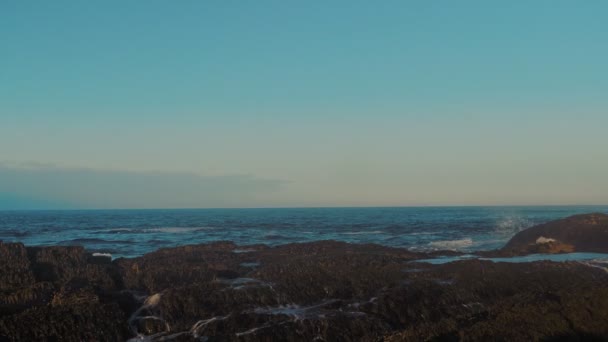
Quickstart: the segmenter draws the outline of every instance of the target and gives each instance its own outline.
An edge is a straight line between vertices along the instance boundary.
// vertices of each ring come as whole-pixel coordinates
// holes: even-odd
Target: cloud
[[[53,165],[36,163],[18,164],[5,162],[0,164],[0,208],[13,209],[20,206],[27,210],[32,207],[57,208],[172,208],[223,207],[244,207],[261,205],[258,200],[268,194],[280,189],[284,181],[263,179],[248,175],[203,176],[189,173],[141,172],[58,167]]]

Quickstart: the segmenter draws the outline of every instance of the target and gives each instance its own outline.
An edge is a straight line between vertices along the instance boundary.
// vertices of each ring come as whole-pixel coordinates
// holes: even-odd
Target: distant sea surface
[[[298,242],[307,242],[330,239],[354,243],[372,243],[415,250],[431,250],[448,249],[468,252],[500,248],[516,233],[533,225],[576,214],[596,212],[608,213],[608,206],[549,206],[545,207],[402,207],[380,208],[292,208],[270,209],[188,209],[166,210],[90,210],[58,211],[0,211],[0,240],[7,242],[19,241],[29,245],[81,245],[95,252],[109,253],[116,257],[127,257],[138,256],[161,248],[223,240],[232,241],[240,245],[257,244],[277,245]]]

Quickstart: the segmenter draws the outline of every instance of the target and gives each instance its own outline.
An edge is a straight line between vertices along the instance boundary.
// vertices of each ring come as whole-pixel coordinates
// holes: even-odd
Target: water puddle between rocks
[[[445,256],[429,259],[415,260],[411,262],[438,264],[443,264],[458,261],[475,259],[482,260],[486,260],[494,262],[503,262],[520,263],[525,262],[548,261],[559,262],[574,261],[578,261],[586,264],[591,263],[597,267],[603,264],[604,269],[608,264],[608,253],[590,253],[574,252],[576,253],[552,254],[533,254],[525,256],[488,258],[482,257],[478,257],[474,255],[450,256]]]

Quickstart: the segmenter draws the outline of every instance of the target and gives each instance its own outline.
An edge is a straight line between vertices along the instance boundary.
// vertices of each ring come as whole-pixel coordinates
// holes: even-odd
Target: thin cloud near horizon
[[[262,194],[277,191],[286,181],[263,179],[248,175],[202,176],[191,173],[145,172],[106,170],[99,170],[88,168],[65,168],[53,164],[21,163],[0,163],[0,195],[4,194],[4,199],[0,204],[4,203],[5,207],[18,209],[12,201],[27,208],[39,209],[50,208],[67,209],[160,208],[181,208],[221,206],[232,207],[246,206],[253,198]]]
[[[355,195],[341,200],[327,199],[314,192],[313,197],[295,193],[290,187],[295,183],[287,180],[259,178],[253,175],[238,175],[208,176],[186,173],[159,171],[141,171],[107,170],[82,167],[66,167],[51,163],[27,162],[5,162],[0,162],[0,210],[27,209],[162,209],[196,208],[317,207],[378,207],[421,206],[502,206],[525,205],[604,205],[600,192],[575,202],[551,201],[559,195],[560,188],[552,195],[528,195],[531,200],[484,202],[476,200],[486,195],[472,190],[460,195],[461,201],[441,201],[448,193],[423,192],[429,182],[421,180],[419,188],[412,186],[410,192],[404,191],[403,200],[396,199],[392,202],[374,202],[372,191],[369,197]],[[509,198],[513,196],[506,193],[495,196]],[[596,201],[586,201],[583,199],[596,197]]]

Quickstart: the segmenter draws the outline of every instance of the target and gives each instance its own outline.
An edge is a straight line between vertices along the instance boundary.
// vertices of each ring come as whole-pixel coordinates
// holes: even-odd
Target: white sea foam
[[[127,233],[132,231],[135,229],[129,228],[115,228],[106,230],[107,232],[116,233],[120,233],[125,232]]]
[[[435,235],[438,233],[434,232],[428,232],[422,231],[424,232],[415,232],[404,234],[405,235],[410,236],[427,235]]]
[[[258,327],[252,328],[246,331],[236,333],[236,336],[239,337],[247,335],[254,334],[258,331],[267,328],[272,327],[272,324],[268,323]]]
[[[552,238],[547,238],[543,236],[541,236],[536,240],[536,244],[545,244],[555,242],[556,240]]]
[[[465,239],[433,241],[429,243],[429,247],[430,246],[437,249],[450,250],[458,250],[468,248],[473,245],[473,240],[470,238],[463,238]]]
[[[95,257],[107,257],[112,258],[112,254],[108,253],[101,253],[95,252],[97,253],[92,253],[92,256]]]
[[[190,332],[194,338],[198,338],[202,336],[200,335],[207,325],[211,323],[219,320],[223,320],[227,319],[230,315],[226,315],[228,316],[219,316],[213,317],[209,319],[203,320],[201,320],[195,323],[190,330]]]
[[[529,220],[522,217],[516,216],[506,216],[501,219],[496,225],[494,231],[494,235],[509,238],[517,233],[530,227],[533,225],[533,222]]]
[[[258,250],[254,249],[238,249],[238,248],[231,251],[234,253],[246,253],[255,252]]]
[[[287,304],[289,305],[284,305],[276,307],[270,308],[256,308],[253,312],[257,314],[278,315],[283,315],[292,316],[298,318],[303,315],[306,311],[311,308],[306,307],[302,307],[298,305],[294,304]]]
[[[600,259],[602,258],[595,258],[597,259],[593,259],[586,261],[582,261],[580,262],[584,264],[591,267],[598,268],[606,272],[608,272],[608,258]]]
[[[188,331],[172,332],[169,326],[165,321],[166,327],[166,331],[154,334],[155,335],[146,335],[135,332],[138,335],[126,341],[129,342],[146,342],[169,341],[180,338],[185,335],[189,335],[197,340],[206,341],[208,337],[201,335],[207,325],[213,322],[228,319],[230,315],[225,316],[218,316],[196,322]],[[153,316],[146,317],[137,317],[142,318],[158,319],[164,321],[164,319]]]
[[[318,304],[309,306],[302,307],[302,306],[295,304],[282,305],[275,307],[257,308],[252,311],[257,314],[274,315],[283,315],[291,317],[297,320],[303,319],[307,317],[313,317],[318,316],[320,311],[322,311],[324,307],[337,302],[337,300],[328,300]]]

